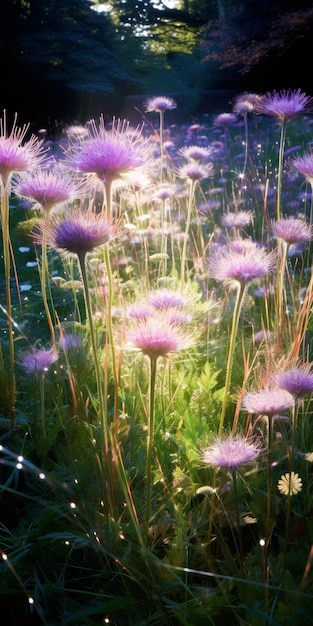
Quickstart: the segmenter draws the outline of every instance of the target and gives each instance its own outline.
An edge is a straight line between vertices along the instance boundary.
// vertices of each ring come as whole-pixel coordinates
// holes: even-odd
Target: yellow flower
[[[302,489],[302,480],[297,473],[293,472],[287,473],[281,476],[280,480],[278,482],[278,489],[282,494],[287,496],[291,495],[295,495],[299,493]]]

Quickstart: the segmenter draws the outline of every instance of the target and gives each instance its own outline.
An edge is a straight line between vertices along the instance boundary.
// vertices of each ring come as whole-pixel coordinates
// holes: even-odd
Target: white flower
[[[287,496],[291,495],[297,495],[302,489],[302,480],[296,472],[292,471],[291,473],[287,473],[281,476],[280,480],[278,482],[278,489],[282,494]]]

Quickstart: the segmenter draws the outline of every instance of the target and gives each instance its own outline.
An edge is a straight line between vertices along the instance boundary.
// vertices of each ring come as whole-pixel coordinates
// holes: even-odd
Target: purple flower
[[[83,343],[81,338],[80,336],[73,333],[62,333],[58,342],[59,348],[65,352],[72,350],[82,349],[81,348],[83,347]]]
[[[280,219],[276,221],[272,221],[272,229],[273,235],[277,238],[281,239],[290,245],[293,244],[297,244],[299,245],[307,243],[313,236],[313,226],[306,223],[303,219],[291,217],[286,217]]]
[[[302,397],[313,392],[313,374],[310,365],[305,365],[301,367],[293,367],[287,370],[273,374],[273,379],[277,385],[283,389],[287,390],[290,394],[296,398]]]
[[[220,281],[236,281],[244,285],[267,274],[274,268],[275,260],[275,253],[267,253],[264,249],[259,247],[248,239],[246,244],[242,243],[246,240],[238,241],[232,246],[221,246],[215,254],[210,259],[208,265],[212,277]]]
[[[12,174],[18,172],[24,172],[38,166],[45,156],[45,152],[43,149],[43,140],[39,140],[36,136],[32,135],[28,141],[24,142],[26,136],[30,125],[25,125],[21,128],[16,125],[17,118],[15,117],[10,134],[7,131],[7,124],[5,115],[0,120],[0,174],[1,182],[4,188],[9,184]]]
[[[58,359],[58,354],[55,348],[43,349],[36,349],[34,348],[29,351],[21,355],[20,362],[22,366],[28,373],[35,374],[43,374],[47,372],[50,368]]]
[[[310,183],[311,187],[313,184],[313,152],[307,152],[301,156],[295,158],[289,162],[290,168],[305,176],[306,180]]]
[[[253,94],[249,93],[245,93],[236,97],[234,102],[233,109],[234,113],[244,114],[251,113],[254,109],[255,104],[258,100],[260,96]]]
[[[288,120],[298,115],[303,112],[311,112],[313,108],[313,99],[299,90],[287,90],[268,92],[259,98],[256,102],[254,108],[255,113],[258,113],[273,116],[281,120]]]
[[[185,158],[196,161],[199,161],[204,160],[212,156],[213,150],[212,148],[208,147],[204,147],[193,145],[191,146],[183,147],[183,148],[179,150],[179,155],[180,154]]]
[[[222,113],[217,116],[216,116],[214,120],[214,124],[218,126],[218,125],[223,126],[228,126],[236,122],[237,122],[237,117],[235,114],[231,113]]]
[[[255,444],[242,436],[234,436],[232,435],[224,439],[218,439],[203,452],[202,458],[204,462],[217,468],[223,468],[232,471],[232,472],[238,470],[243,464],[250,463],[256,460],[259,454],[259,450]]]
[[[169,289],[160,289],[150,293],[148,297],[149,304],[158,309],[167,309],[175,307],[180,307],[186,305],[186,300],[182,295],[176,291]]]
[[[103,118],[100,118],[99,128],[93,119],[91,123],[92,136],[86,140],[73,146],[68,153],[70,164],[77,170],[89,174],[94,174],[104,183],[116,180],[135,169],[144,167],[147,163],[150,153],[148,143],[143,137],[139,128],[131,132],[127,123],[118,121],[117,125],[108,131],[105,128]]]
[[[43,209],[45,213],[49,213],[52,207],[71,201],[78,197],[79,193],[79,187],[72,179],[53,171],[45,169],[39,169],[24,175],[14,186],[14,191],[18,196],[29,198],[37,202]]]
[[[148,112],[157,112],[161,113],[167,110],[171,110],[176,108],[176,102],[172,98],[164,96],[158,96],[147,99],[145,103],[145,110]]]
[[[210,177],[214,175],[214,167],[212,163],[205,164],[201,164],[196,161],[185,164],[178,169],[178,173],[179,177],[184,178],[190,179],[191,181],[195,181],[203,179]]]
[[[260,415],[272,415],[279,414],[294,406],[294,398],[287,390],[277,387],[268,386],[258,391],[247,392],[244,397],[242,405],[244,409],[253,414]]]
[[[96,248],[106,244],[110,241],[115,234],[115,230],[111,223],[100,215],[95,215],[91,213],[85,215],[78,212],[77,214],[72,214],[70,218],[62,220],[58,220],[47,229],[48,236],[50,245],[60,250],[75,254],[82,259]]]
[[[151,359],[155,359],[166,356],[170,353],[178,351],[188,347],[192,344],[191,340],[187,335],[183,333],[180,327],[169,323],[167,316],[156,316],[150,317],[145,320],[138,321],[131,329],[128,337],[129,343]]]
[[[241,211],[233,212],[229,212],[223,215],[222,220],[222,224],[227,228],[243,228],[249,225],[252,221],[253,215],[251,211],[245,211]]]

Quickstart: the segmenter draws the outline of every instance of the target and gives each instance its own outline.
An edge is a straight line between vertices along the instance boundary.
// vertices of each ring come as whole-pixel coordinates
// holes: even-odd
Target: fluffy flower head
[[[172,98],[164,96],[158,96],[147,99],[145,103],[145,110],[148,112],[157,112],[161,113],[167,110],[171,110],[176,108],[176,102]]]
[[[192,181],[196,181],[210,177],[214,175],[214,167],[212,163],[201,164],[196,161],[192,161],[184,165],[179,168],[178,175],[182,178],[186,178]]]
[[[123,176],[138,168],[142,168],[147,162],[149,155],[149,146],[147,142],[143,137],[140,129],[135,129],[132,133],[127,123],[118,121],[116,125],[114,123],[111,130],[106,130],[103,119],[101,117],[98,127],[93,119],[91,126],[91,136],[78,144],[74,144],[69,153],[69,161],[73,168],[83,173],[96,175],[103,183],[116,180]]]
[[[170,324],[166,315],[153,316],[137,322],[131,329],[128,337],[129,343],[151,359],[155,359],[166,356],[170,353],[178,351],[188,347],[192,344],[190,337],[183,333],[180,327],[174,324]]]
[[[43,159],[45,155],[43,148],[43,141],[39,139],[33,134],[28,141],[24,141],[30,125],[25,125],[22,127],[18,127],[15,119],[10,133],[7,132],[7,127],[6,116],[0,119],[0,176],[3,187],[7,186],[13,173],[27,171],[37,166]]]
[[[305,176],[306,180],[313,186],[313,152],[308,152],[300,156],[296,157],[289,162],[291,169]]]
[[[299,89],[297,90],[287,90],[268,92],[259,98],[255,103],[254,110],[257,113],[273,116],[281,120],[288,120],[298,115],[303,112],[311,112],[313,108],[313,99]]]
[[[254,280],[262,277],[269,273],[274,268],[275,260],[275,255],[272,253],[267,253],[264,249],[259,247],[251,241],[246,245],[239,241],[237,246],[223,246],[209,259],[208,266],[212,277],[220,281],[236,281],[241,284],[245,285]]]
[[[204,451],[202,458],[205,463],[212,465],[217,468],[224,468],[230,471],[237,471],[243,464],[255,461],[259,454],[259,450],[255,444],[242,436],[234,436],[232,435],[224,439],[219,439]]]
[[[312,225],[306,223],[303,219],[291,217],[286,217],[272,222],[272,231],[275,237],[281,239],[290,245],[295,244],[301,245],[307,243],[313,236],[313,229]]]
[[[59,173],[46,169],[38,169],[33,172],[25,174],[14,186],[14,191],[18,196],[29,198],[38,203],[43,209],[46,214],[55,206],[74,200],[79,194],[79,189],[74,180]]]
[[[294,406],[294,398],[287,390],[277,387],[273,388],[269,386],[259,391],[247,392],[244,397],[242,407],[250,413],[258,415],[277,415]]]
[[[51,366],[58,360],[58,355],[57,351],[53,348],[45,349],[37,349],[33,348],[33,349],[29,351],[24,353],[21,357],[20,362],[22,366],[28,373],[35,374],[43,374],[48,371]]]
[[[300,367],[295,367],[273,374],[273,379],[278,386],[286,390],[296,398],[302,397],[313,392],[313,374],[311,368],[308,366],[304,366]]]
[[[243,228],[249,225],[252,221],[253,215],[251,211],[245,211],[241,210],[236,212],[229,212],[223,215],[222,220],[222,224],[227,228]]]
[[[71,253],[77,254],[80,258],[84,258],[86,254],[91,252],[98,247],[108,243],[111,240],[115,233],[114,229],[110,222],[105,219],[100,215],[76,213],[67,219],[61,220],[57,220],[48,230],[48,236],[49,242],[53,247]]]
[[[186,301],[184,297],[178,292],[174,290],[164,288],[150,292],[148,298],[148,302],[154,307],[158,309],[168,309],[174,307],[180,307],[185,305]]]
[[[180,154],[185,158],[192,160],[199,161],[206,159],[212,156],[213,152],[213,149],[209,147],[205,147],[193,145],[191,146],[183,147],[183,148],[179,150],[179,155]]]

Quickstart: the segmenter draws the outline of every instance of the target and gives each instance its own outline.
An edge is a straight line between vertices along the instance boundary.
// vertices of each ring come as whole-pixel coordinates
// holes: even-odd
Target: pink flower
[[[17,118],[15,117],[10,134],[8,134],[6,116],[0,119],[0,177],[3,188],[7,187],[10,181],[12,174],[18,172],[25,172],[39,165],[45,155],[43,148],[43,140],[40,140],[33,134],[28,141],[24,142],[26,136],[30,125],[25,125],[21,128],[16,125]]]
[[[242,436],[232,436],[232,435],[224,439],[218,439],[203,452],[202,458],[204,462],[215,467],[227,469],[231,471],[237,471],[243,464],[255,461],[259,454],[259,450],[255,444]]]
[[[222,220],[222,224],[227,228],[243,228],[249,225],[252,221],[253,215],[251,211],[245,211],[241,211],[233,212],[229,212],[223,215]]]
[[[161,113],[167,110],[171,110],[176,108],[176,102],[172,98],[164,96],[158,96],[147,99],[145,103],[145,110],[148,112],[157,112]]]
[[[280,388],[267,386],[259,391],[255,391],[247,392],[244,397],[242,407],[250,413],[258,415],[271,415],[280,414],[286,410],[294,406],[294,398],[288,391]]]
[[[158,309],[168,309],[174,307],[180,307],[186,304],[186,300],[181,294],[176,291],[166,288],[153,291],[148,296],[149,304]]]
[[[259,98],[256,102],[254,108],[255,113],[265,114],[276,117],[281,120],[288,120],[298,115],[303,112],[311,112],[313,108],[313,99],[299,90],[287,90],[268,92]]]
[[[290,245],[293,244],[304,244],[308,242],[313,236],[313,226],[306,223],[303,219],[291,217],[286,217],[272,222],[272,231],[275,237],[281,239]]]
[[[267,252],[249,240],[239,240],[232,246],[222,246],[210,259],[208,265],[212,277],[220,281],[236,281],[244,285],[267,274],[274,268],[275,260],[275,254]],[[246,245],[243,241],[247,241]]]
[[[26,174],[14,185],[14,191],[16,195],[32,199],[40,205],[47,215],[52,208],[63,203],[72,201],[80,195],[78,184],[75,184],[74,180],[60,173],[45,169],[39,169]]]
[[[68,154],[70,163],[74,169],[89,174],[94,174],[104,183],[113,181],[134,170],[145,166],[150,155],[148,143],[143,137],[139,128],[131,132],[127,122],[118,121],[117,125],[113,125],[112,129],[107,131],[105,127],[103,118],[100,118],[99,126],[97,127],[94,119],[91,123],[91,137],[80,143],[72,146]]]
[[[183,147],[183,148],[179,150],[179,155],[180,154],[185,158],[192,160],[199,161],[204,160],[212,156],[213,152],[213,149],[209,147],[204,147],[193,145],[191,146]]]
[[[188,347],[192,344],[191,340],[187,335],[183,333],[180,327],[169,323],[167,316],[153,316],[137,322],[131,329],[129,333],[129,341],[132,346],[138,349],[145,355],[151,359],[155,359],[167,356],[169,353],[178,351]]]
[[[237,117],[235,114],[231,113],[222,113],[215,117],[214,122],[215,125],[228,126],[236,122],[237,122]]]

